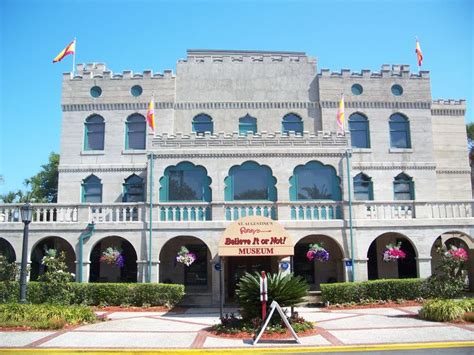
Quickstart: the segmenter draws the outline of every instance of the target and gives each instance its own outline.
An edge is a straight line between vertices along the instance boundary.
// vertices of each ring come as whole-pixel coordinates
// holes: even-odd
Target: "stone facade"
[[[186,60],[178,60],[175,75],[169,70],[157,74],[152,71],[113,73],[103,64],[78,65],[75,75],[64,73],[62,103],[63,116],[58,204],[53,214],[51,206],[36,206],[46,215],[32,224],[31,249],[46,239],[68,241],[72,260],[78,253],[80,234],[91,220],[96,224],[95,233],[84,243],[83,274],[85,280],[112,281],[111,272],[98,265],[94,250],[126,241],[128,252],[135,255],[137,281],[184,282],[191,297],[188,303],[218,303],[219,272],[212,265],[222,261],[227,298],[232,296],[233,272],[241,272],[239,260],[220,260],[217,246],[224,230],[232,221],[249,214],[268,215],[278,220],[292,236],[296,247],[322,241],[333,257],[326,264],[308,267],[297,252],[293,258],[294,271],[304,275],[317,291],[321,282],[345,281],[351,279],[351,270],[345,263],[353,258],[355,279],[399,277],[428,277],[432,271],[436,240],[455,240],[468,248],[473,260],[474,230],[472,194],[464,124],[465,101],[432,100],[429,72],[412,73],[407,65],[383,65],[379,73],[367,70],[357,73],[344,69],[336,73],[323,68],[318,74],[315,59],[299,52],[229,51],[189,50]],[[276,200],[229,200],[226,192],[230,170],[247,162],[268,167],[275,182]],[[186,162],[205,169],[212,195],[209,201],[163,200],[160,189],[166,189],[163,178],[170,168]],[[341,193],[341,199],[298,200],[291,194],[295,168],[311,163],[334,169]],[[355,113],[367,117],[370,144],[364,148],[352,147],[349,128],[345,134],[337,132],[336,115],[341,94],[345,97],[346,122]],[[127,149],[127,119],[136,113],[145,117],[151,96],[156,100],[156,132],[147,128],[145,149]],[[85,119],[99,114],[105,122],[104,149],[85,149]],[[14,216],[15,206],[3,206],[4,227],[0,236],[12,245],[18,260],[21,248],[18,221]],[[400,114],[408,119],[410,145],[405,148],[396,148],[391,144],[389,123],[392,114]],[[177,250],[183,244],[204,247],[200,267],[185,269],[174,261]],[[382,263],[380,257],[385,245],[399,240],[411,250],[411,263]],[[123,203],[124,181],[134,173],[143,179],[146,198],[136,203]],[[373,200],[347,202],[354,197],[352,180],[360,173],[370,176],[373,188]],[[403,172],[413,180],[414,200],[402,201],[395,199],[393,179]],[[102,183],[102,203],[87,203],[83,197],[83,181],[93,173]],[[193,119],[202,113],[212,118],[213,132],[193,132]],[[288,113],[301,118],[302,131],[282,133],[283,119]],[[239,118],[248,115],[256,118],[257,130],[255,134],[239,134]],[[269,271],[277,271],[284,257],[270,257]],[[96,98],[91,95],[91,87],[99,87],[102,93]],[[141,94],[135,97],[130,91],[133,86],[141,87]],[[472,262],[469,277],[472,288],[474,281]],[[114,277],[125,281],[124,271]],[[393,93],[394,84],[404,91]],[[362,87],[361,93],[354,89],[354,85]],[[264,261],[255,259],[256,266]]]

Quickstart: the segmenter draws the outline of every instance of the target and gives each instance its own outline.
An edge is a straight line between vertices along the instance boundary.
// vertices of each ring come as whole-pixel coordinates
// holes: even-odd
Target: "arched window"
[[[165,169],[164,175],[160,180],[160,201],[205,201],[210,202],[212,199],[210,186],[211,180],[207,175],[207,171],[204,167],[195,165],[189,162],[182,162],[175,166],[170,166]]]
[[[141,150],[145,149],[146,145],[146,124],[144,116],[139,114],[135,114],[128,117],[126,123],[126,141],[125,145],[126,149],[132,149]]]
[[[98,203],[102,202],[102,184],[100,179],[94,175],[90,175],[90,176],[83,180],[82,187],[82,203]]]
[[[270,168],[264,165],[260,165],[255,162],[249,161],[238,166],[234,166],[229,170],[229,174],[225,179],[225,201],[244,200],[263,200],[276,201],[277,197],[277,192],[275,186],[276,180],[273,176]]]
[[[336,171],[332,166],[323,164],[316,161],[312,161],[304,165],[299,165],[294,170],[293,175],[290,179],[290,198],[292,201],[301,200],[341,200],[340,178],[337,176]]]
[[[354,199],[357,200],[373,200],[373,188],[372,181],[370,177],[362,173],[357,174],[353,179],[354,193]]]
[[[134,174],[126,179],[123,185],[123,202],[140,202],[145,201],[144,187],[144,183],[143,179],[135,174]]]
[[[101,116],[97,115],[92,115],[85,120],[84,150],[104,150],[104,141],[105,125],[104,120]]]
[[[408,119],[404,116],[398,113],[394,114],[390,117],[389,127],[390,125],[390,142],[391,148],[411,148],[410,129],[409,123]]]
[[[284,116],[282,122],[282,133],[288,134],[290,131],[294,131],[296,133],[302,133],[303,131],[303,122],[300,116],[299,116],[295,114],[291,113]]]
[[[357,148],[370,148],[370,144],[369,125],[368,120],[366,116],[359,113],[353,113],[349,118],[349,128],[351,136],[351,143],[352,147]]]
[[[239,134],[242,135],[247,135],[249,131],[250,132],[255,133],[257,132],[257,122],[256,118],[251,116],[248,114],[243,117],[239,118]]]
[[[395,177],[393,182],[394,188],[394,200],[415,200],[414,187],[414,183],[412,178],[404,173],[401,173]]]
[[[209,115],[203,114],[199,114],[193,118],[192,126],[192,130],[198,134],[203,134],[207,132],[213,133],[213,123],[212,119]]]

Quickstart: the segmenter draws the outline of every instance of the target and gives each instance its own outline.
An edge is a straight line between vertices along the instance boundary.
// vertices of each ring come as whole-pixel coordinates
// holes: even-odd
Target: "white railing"
[[[109,223],[132,222],[140,222],[144,221],[145,208],[143,203],[137,203],[133,204],[127,203],[122,203],[120,204],[98,204],[88,205],[88,221],[92,221],[96,223]]]
[[[342,209],[343,205],[341,202],[327,201],[313,201],[309,202],[305,201],[301,201],[297,203],[293,202],[289,204],[290,208],[291,220],[328,220],[343,219],[343,211]]]
[[[268,201],[234,201],[230,202],[226,202],[223,204],[224,212],[224,217],[226,221],[233,221],[243,217],[250,216],[262,216],[274,219],[277,219],[278,214],[277,203],[272,202]]]
[[[191,222],[212,221],[233,221],[246,216],[265,216],[273,219],[319,221],[348,219],[348,202],[320,201],[282,201],[278,202],[264,201],[234,201],[230,202],[176,202],[158,203],[153,206],[153,222],[174,222],[187,221]],[[474,200],[464,200],[462,201],[353,201],[353,220],[394,220],[474,218]],[[147,222],[149,218],[149,204],[143,203],[81,204],[34,204],[33,223],[89,223],[93,221],[97,223],[132,223]],[[21,223],[20,208],[22,204],[0,204],[0,223]]]
[[[211,203],[203,202],[191,203],[180,202],[176,203],[161,203],[153,207],[158,209],[158,217],[159,221],[207,221],[212,220],[212,212]]]

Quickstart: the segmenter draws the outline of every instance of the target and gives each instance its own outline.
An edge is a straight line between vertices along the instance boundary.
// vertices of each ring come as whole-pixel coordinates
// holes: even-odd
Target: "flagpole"
[[[75,71],[75,63],[76,55],[77,45],[76,38],[74,38],[74,49],[72,65],[72,75],[74,79]]]
[[[154,154],[151,152],[149,156],[150,160],[149,166],[150,172],[149,177],[150,175],[149,189],[150,193],[149,202],[149,240],[148,261],[148,275],[147,280],[150,284],[152,281],[151,277],[152,267],[152,242],[153,220],[153,182],[153,166]]]

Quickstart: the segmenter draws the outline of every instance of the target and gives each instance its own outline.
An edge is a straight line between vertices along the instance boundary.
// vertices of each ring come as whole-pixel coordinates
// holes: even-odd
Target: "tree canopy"
[[[52,203],[57,202],[58,180],[58,176],[59,154],[52,152],[49,157],[48,163],[41,166],[40,172],[24,181],[26,191],[21,190],[11,191],[3,195],[0,195],[0,200],[4,203],[22,203],[27,202]]]

